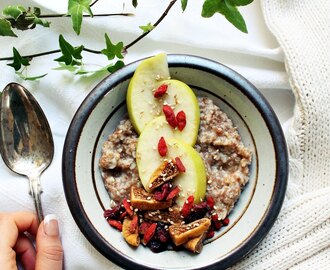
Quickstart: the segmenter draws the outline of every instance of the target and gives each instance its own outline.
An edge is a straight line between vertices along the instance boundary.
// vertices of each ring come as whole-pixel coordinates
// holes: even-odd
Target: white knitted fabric
[[[274,226],[259,247],[244,260],[237,264],[234,269],[330,269],[330,123],[330,67],[330,24],[329,19],[330,1],[326,0],[319,1],[301,0],[263,0],[262,6],[266,23],[277,39],[284,51],[286,60],[286,67],[290,78],[290,82],[296,98],[296,103],[293,123],[289,130],[288,143],[290,158],[290,177],[286,199],[282,210]]]

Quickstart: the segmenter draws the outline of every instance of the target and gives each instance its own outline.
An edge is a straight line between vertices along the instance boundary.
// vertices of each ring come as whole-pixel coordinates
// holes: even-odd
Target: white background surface
[[[198,55],[218,61],[236,70],[253,83],[262,92],[273,107],[284,129],[292,114],[294,101],[284,66],[283,53],[277,42],[266,27],[258,0],[249,6],[240,9],[247,23],[249,34],[243,34],[218,14],[208,19],[202,18],[200,14],[203,1],[194,1],[190,0],[185,13],[181,11],[180,1],[178,1],[163,22],[150,34],[129,50],[125,59],[126,63],[163,51],[169,53],[182,53]],[[112,266],[92,248],[77,228],[68,209],[63,192],[61,173],[61,160],[63,144],[69,123],[82,100],[103,77],[75,76],[66,71],[56,71],[51,69],[59,65],[52,60],[60,56],[58,54],[33,59],[28,70],[29,76],[47,73],[49,74],[38,82],[24,82],[16,76],[13,69],[7,66],[7,62],[0,62],[0,90],[10,82],[22,83],[37,99],[44,111],[52,128],[55,144],[55,155],[52,164],[44,173],[41,178],[43,189],[42,200],[45,214],[57,214],[60,220],[61,231],[65,253],[65,264],[68,269],[98,269]],[[127,17],[84,18],[81,35],[77,36],[72,29],[70,18],[51,19],[52,23],[49,29],[38,26],[33,30],[23,32],[15,30],[19,38],[0,37],[0,57],[11,56],[14,45],[22,55],[58,49],[58,37],[61,33],[72,44],[77,46],[82,44],[91,49],[99,50],[105,48],[104,33],[107,33],[113,42],[123,41],[126,45],[142,32],[137,26],[155,22],[170,1],[154,0],[140,0],[136,10],[131,5],[131,1],[109,0],[100,0],[92,9],[94,13],[134,12],[135,16]],[[23,177],[12,173],[0,159],[1,188],[0,193],[0,211],[34,210],[33,202],[28,193],[28,181]],[[43,13],[65,13],[67,8],[67,0],[49,1],[16,1],[2,0],[0,4],[1,11],[6,5],[22,4],[26,7],[31,6],[40,6]],[[95,55],[83,52],[83,62],[92,68],[108,64],[104,55]]]

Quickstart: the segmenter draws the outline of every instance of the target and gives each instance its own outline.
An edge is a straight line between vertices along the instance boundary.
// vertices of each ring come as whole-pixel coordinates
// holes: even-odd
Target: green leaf
[[[60,35],[59,38],[59,43],[62,54],[63,55],[58,58],[54,59],[54,61],[63,62],[67,65],[75,66],[76,65],[81,65],[81,61],[80,61],[82,58],[81,53],[84,47],[83,45],[82,45],[78,47],[74,47],[64,39],[63,35]]]
[[[49,27],[50,26],[50,22],[46,20],[44,20],[40,18],[39,18],[41,14],[41,12],[40,8],[34,7],[33,9],[33,13],[31,13],[31,15],[33,18],[35,24],[37,24],[41,25],[45,27]]]
[[[155,27],[149,22],[147,25],[143,26],[139,26],[140,29],[143,30],[143,33],[149,32],[153,30]]]
[[[27,57],[22,57],[18,51],[14,46],[13,48],[13,63],[7,64],[7,65],[12,67],[17,71],[21,69],[22,65],[25,66],[26,66],[30,65],[29,60]]]
[[[108,66],[107,70],[111,73],[113,73],[118,70],[122,68],[125,65],[123,61],[119,60],[113,65]]]
[[[229,3],[229,1],[225,0],[205,0],[202,10],[202,16],[208,18],[208,17],[212,17],[215,13],[219,13],[223,15],[226,19],[242,32],[247,33],[247,30],[245,22],[242,16],[239,12],[237,8]]]
[[[71,17],[72,23],[73,28],[77,35],[81,34],[80,33],[82,23],[83,15],[84,12],[88,13],[92,18],[93,14],[91,9],[90,6],[92,0],[69,0],[68,5],[68,13]]]
[[[18,19],[18,17],[22,15],[27,10],[22,6],[7,6],[3,11],[3,15],[8,16],[16,20]]]
[[[105,33],[106,48],[102,50],[101,49],[101,53],[107,56],[108,60],[111,60],[115,58],[116,57],[121,59],[125,56],[122,55],[123,46],[123,42],[120,42],[116,44],[113,44],[107,34]]]
[[[43,27],[48,27],[50,26],[50,22],[45,20],[43,20],[37,17],[34,18],[34,23],[40,25],[45,26]]]
[[[138,1],[136,0],[132,0],[132,5],[136,8],[138,4]]]
[[[46,76],[49,73],[41,74],[43,75],[33,76],[26,76],[21,72],[17,71],[16,74],[21,78],[24,80],[30,81],[34,81],[42,78]]]
[[[251,4],[254,0],[229,0],[227,1],[231,3],[231,5],[236,6],[243,6]]]
[[[185,10],[187,6],[188,0],[181,0],[181,5],[182,11],[186,11]]]
[[[45,27],[49,27],[50,23],[47,21],[40,18],[41,12],[40,8],[34,7],[33,9],[29,7],[27,10],[24,7],[20,6],[8,6],[8,7],[4,9],[3,14],[9,17],[7,19],[10,23],[12,28],[15,28],[21,30],[26,30],[35,28],[37,24],[41,25]]]
[[[201,12],[202,17],[208,18],[213,16],[216,12],[220,12],[219,13],[221,12],[219,11],[221,6],[220,5],[221,3],[219,1],[215,0],[205,0],[202,9],[202,14]]]
[[[3,18],[0,18],[0,36],[8,36],[17,37],[17,36],[12,30],[11,25],[9,21]]]

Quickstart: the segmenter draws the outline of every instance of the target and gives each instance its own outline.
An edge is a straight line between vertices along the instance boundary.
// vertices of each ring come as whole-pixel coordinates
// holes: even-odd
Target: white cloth
[[[330,52],[328,51],[330,43],[330,32],[328,16],[330,9],[330,2],[326,0],[321,1],[281,0],[264,0],[262,6],[267,25],[277,38],[284,51],[286,66],[296,101],[293,124],[288,128],[289,132],[287,138],[290,154],[290,177],[285,204],[272,230],[261,244],[248,258],[237,265],[236,269],[330,269],[330,170],[328,164],[330,160],[330,110],[328,104],[330,97],[330,87],[329,72]]]
[[[162,23],[149,35],[129,50],[125,59],[126,63],[163,51],[170,53],[186,53],[210,58],[234,68],[258,87],[272,105],[287,135],[290,151],[290,164],[291,174],[285,204],[275,225],[260,246],[247,258],[233,268],[273,269],[308,269],[312,264],[317,269],[325,269],[330,263],[329,247],[330,239],[329,209],[330,173],[326,164],[330,160],[329,145],[329,110],[326,106],[330,100],[329,93],[329,69],[327,65],[329,58],[329,24],[326,19],[330,11],[328,0],[316,1],[255,0],[253,4],[240,9],[247,23],[249,35],[239,32],[220,15],[205,19],[200,16],[202,1],[189,1],[187,10],[182,14],[179,0]],[[51,70],[58,65],[53,60],[58,54],[34,59],[28,71],[31,76],[48,72],[47,76],[37,82],[21,81],[4,62],[0,62],[0,90],[12,81],[21,83],[32,92],[42,107],[51,125],[55,143],[55,155],[52,164],[43,174],[41,178],[43,189],[42,200],[45,214],[52,213],[58,215],[65,254],[65,265],[67,269],[119,269],[96,251],[80,232],[71,215],[64,196],[61,175],[61,162],[63,142],[70,122],[79,105],[92,88],[105,76],[83,77],[75,76],[65,71]],[[18,30],[19,38],[0,38],[0,57],[11,55],[13,45],[24,55],[58,48],[58,36],[61,32],[70,43],[77,46],[83,44],[90,49],[104,49],[104,32],[115,42],[123,40],[126,45],[142,32],[138,27],[156,21],[170,1],[140,0],[137,10],[131,7],[131,1],[99,1],[93,8],[94,13],[134,12],[135,17],[84,18],[81,36],[75,36],[69,18],[53,19],[50,29],[38,27],[34,30],[22,32]],[[4,163],[0,161],[1,188],[0,193],[0,211],[34,210],[34,205],[28,193],[28,181],[8,170]],[[23,6],[40,6],[43,13],[66,13],[67,0],[50,1],[26,0]],[[107,64],[106,56],[84,53],[84,63],[91,68]],[[0,4],[0,10],[13,2],[9,0],[3,0]],[[292,119],[295,96],[297,100],[294,121]]]

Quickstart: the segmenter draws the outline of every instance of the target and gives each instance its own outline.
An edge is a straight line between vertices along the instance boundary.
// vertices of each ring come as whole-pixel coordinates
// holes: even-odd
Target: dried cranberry
[[[105,209],[103,216],[107,219],[117,220],[121,220],[120,218],[123,214],[125,211],[125,209],[119,204],[114,207],[106,210]]]
[[[222,224],[223,226],[227,226],[230,222],[229,218],[227,216],[226,218],[222,220]]]
[[[165,229],[165,225],[160,223],[159,222],[154,236],[154,239],[162,243],[168,243],[170,240],[170,236],[168,230]]]
[[[149,240],[148,246],[152,252],[157,253],[163,252],[163,251],[167,250],[167,244],[159,242],[155,240],[151,240],[150,242]]]
[[[207,232],[206,239],[212,238],[215,234],[215,231],[212,229],[211,229]]]
[[[213,214],[211,217],[211,223],[212,227],[216,230],[218,230],[222,227],[222,223],[219,219],[217,214]]]
[[[202,211],[206,214],[210,209],[209,204],[208,206],[207,202],[202,202],[198,204],[195,204],[193,208],[195,212],[196,211]]]
[[[210,208],[211,209],[213,209],[215,204],[214,200],[212,196],[207,196],[206,199],[206,201],[208,205]]]
[[[190,223],[194,221],[202,218],[205,217],[205,216],[209,210],[209,207],[206,202],[204,202],[194,205],[191,211],[185,219],[186,223]]]
[[[168,183],[164,183],[161,187],[156,190],[154,194],[154,198],[159,201],[161,201],[165,200],[170,192],[170,184]]]

